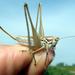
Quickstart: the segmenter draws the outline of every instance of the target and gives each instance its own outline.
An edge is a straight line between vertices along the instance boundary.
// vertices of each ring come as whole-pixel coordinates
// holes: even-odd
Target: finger
[[[19,50],[23,50],[21,49],[26,50],[27,50],[27,48],[19,45],[12,46],[6,45],[0,45],[0,75],[4,75],[2,74],[5,73],[5,75],[11,75],[16,74],[20,71],[23,66],[26,67],[31,61],[31,56],[29,52],[27,51],[23,53]]]
[[[34,59],[32,62],[29,68],[28,73],[27,75],[42,75],[44,71],[52,61],[53,59],[53,53],[50,51],[49,51],[47,56],[47,60],[45,61],[46,57],[46,52],[43,52],[43,56],[42,57],[36,65],[35,67],[34,63]],[[38,55],[36,60],[40,57]],[[44,63],[46,62],[46,64]],[[37,55],[37,54],[36,53],[36,55]]]

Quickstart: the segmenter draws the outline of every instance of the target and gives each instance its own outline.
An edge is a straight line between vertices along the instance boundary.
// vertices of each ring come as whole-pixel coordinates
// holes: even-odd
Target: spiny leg
[[[29,51],[30,51],[32,55],[36,66],[36,62],[34,54],[33,54],[30,50],[34,48],[31,48],[30,33],[29,30],[29,26],[27,16],[28,13],[28,17],[31,25],[32,31],[32,33],[34,45],[34,46],[38,47],[36,46],[40,47],[40,43],[41,45],[40,40],[39,38],[36,30],[33,25],[33,23],[31,19],[30,13],[29,12],[28,5],[26,4],[24,5],[25,15],[27,25],[28,35],[28,40],[29,46]]]
[[[16,38],[5,30],[0,26],[0,30],[2,30],[2,31],[13,39],[17,41],[18,42],[19,42]]]

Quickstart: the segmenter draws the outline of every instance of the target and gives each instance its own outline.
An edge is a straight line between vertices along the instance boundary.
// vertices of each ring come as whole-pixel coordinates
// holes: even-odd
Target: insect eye
[[[58,39],[55,39],[55,41],[58,41]]]
[[[40,40],[43,41],[45,40]]]
[[[56,38],[55,41],[58,41],[59,39],[60,38]]]

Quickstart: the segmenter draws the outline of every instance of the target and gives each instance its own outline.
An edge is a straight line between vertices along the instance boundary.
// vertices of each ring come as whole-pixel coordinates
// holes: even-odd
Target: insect
[[[15,40],[20,44],[26,46],[26,43],[28,43],[27,46],[28,47],[30,52],[33,56],[34,62],[35,60],[35,66],[37,63],[36,62],[35,55],[36,53],[42,50],[45,50],[46,52],[46,58],[47,60],[48,51],[52,49],[50,48],[55,48],[57,44],[60,39],[64,39],[62,38],[61,38],[53,36],[45,36],[43,27],[42,22],[41,9],[41,4],[39,3],[37,15],[36,21],[36,25],[34,28],[34,25],[32,21],[28,7],[28,5],[26,2],[24,5],[25,16],[27,28],[28,36],[14,36],[9,33],[0,26],[0,30],[1,30],[13,39]],[[32,35],[33,36],[30,36],[29,23],[31,25]],[[40,18],[40,20],[39,23],[40,21],[39,26],[39,30],[37,30],[38,22],[38,18]],[[22,50],[23,53],[25,50]],[[27,37],[28,39],[29,40],[26,39]]]

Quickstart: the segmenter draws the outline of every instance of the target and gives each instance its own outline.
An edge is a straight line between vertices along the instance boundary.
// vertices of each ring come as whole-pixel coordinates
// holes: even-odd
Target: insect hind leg
[[[17,41],[18,42],[19,42],[14,36],[9,33],[4,29],[0,26],[0,30],[2,31],[13,39]]]

